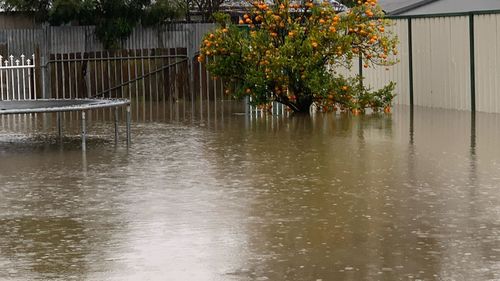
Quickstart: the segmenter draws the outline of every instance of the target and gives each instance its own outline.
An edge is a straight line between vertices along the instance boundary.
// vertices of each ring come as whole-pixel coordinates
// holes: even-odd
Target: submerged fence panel
[[[186,48],[158,48],[152,49],[105,51],[78,53],[70,53],[52,54],[48,66],[52,82],[49,91],[51,98],[77,98],[100,97],[127,98],[137,100],[141,98],[142,100],[157,101],[167,98],[171,100],[192,100],[195,96],[190,94],[188,63],[190,61],[186,54]],[[194,81],[195,85],[199,85],[199,77],[195,77]]]
[[[409,77],[408,73],[409,69],[408,19],[394,21],[394,25],[387,29],[393,32],[399,39],[400,43],[398,49],[398,53],[394,58],[399,61],[396,65],[387,67],[385,66],[377,66],[374,68],[363,69],[363,75],[365,78],[365,84],[374,89],[380,89],[392,81],[396,81],[396,87],[395,91],[397,95],[394,101],[397,104],[410,105],[409,81]]]
[[[470,61],[469,57],[470,51],[469,47],[468,24],[468,17],[443,17],[415,19],[413,25],[413,50],[414,68],[414,97],[415,105],[465,110],[470,109]]]
[[[393,29],[398,36],[400,41],[398,49],[400,53],[400,63],[390,67],[388,72],[382,67],[377,67],[373,69],[363,69],[363,73],[366,83],[376,89],[380,88],[389,81],[393,81],[397,83],[395,104],[410,104],[433,107],[500,113],[500,79],[498,75],[500,71],[500,12],[496,11],[485,12],[443,15],[393,17],[395,24]],[[353,75],[359,74],[355,64],[350,71]]]
[[[475,53],[476,71],[475,75],[476,85],[476,109],[479,111],[500,113],[500,14],[491,14],[489,15],[478,15],[474,16],[475,30],[475,38],[474,42],[476,48]]]

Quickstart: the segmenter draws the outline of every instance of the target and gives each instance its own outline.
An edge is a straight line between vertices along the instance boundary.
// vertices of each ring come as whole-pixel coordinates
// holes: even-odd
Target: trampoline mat
[[[55,112],[78,111],[110,107],[114,107],[131,104],[128,100],[124,99],[64,99],[60,100],[56,99],[41,99],[37,100],[30,100],[0,101],[0,114],[11,114],[32,113]]]

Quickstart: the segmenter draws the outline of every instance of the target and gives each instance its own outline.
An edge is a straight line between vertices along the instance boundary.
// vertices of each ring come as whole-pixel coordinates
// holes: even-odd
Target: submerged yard
[[[266,116],[256,118],[238,114],[239,108],[212,109],[196,106],[194,115],[189,106],[166,109],[153,104],[155,116],[137,115],[133,127],[133,146],[114,145],[112,134],[113,122],[94,120],[91,124],[87,151],[84,155],[79,147],[78,121],[67,117],[65,127],[66,135],[61,146],[58,142],[53,121],[42,116],[0,120],[0,280],[495,280],[500,278],[500,163],[499,134],[500,115],[486,114],[418,108],[396,107],[392,115],[347,116],[328,114],[288,117]]]

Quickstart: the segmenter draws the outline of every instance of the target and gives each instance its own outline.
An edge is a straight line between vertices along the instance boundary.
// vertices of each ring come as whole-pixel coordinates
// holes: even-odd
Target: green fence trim
[[[483,15],[496,14],[500,14],[500,10],[486,10],[482,11],[461,12],[449,13],[439,13],[433,14],[411,15],[385,15],[384,18],[391,19],[423,19],[427,18],[446,17],[462,17],[472,15]]]
[[[410,106],[414,106],[414,91],[413,70],[413,49],[412,28],[412,22],[410,17],[408,20],[408,42],[409,62],[409,88],[410,102]]]
[[[475,69],[475,43],[474,41],[475,37],[474,14],[470,12],[469,17],[469,33],[470,55],[470,66],[471,100],[471,111],[474,112],[476,111],[476,90]]]

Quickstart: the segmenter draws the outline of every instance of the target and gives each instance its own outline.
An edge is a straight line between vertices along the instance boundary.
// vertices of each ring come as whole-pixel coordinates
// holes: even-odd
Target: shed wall
[[[500,113],[500,14],[493,14],[489,15],[474,16],[475,26],[475,39],[476,53],[475,51],[476,70],[475,74],[476,80],[476,109],[479,111]]]
[[[470,54],[468,30],[468,17],[446,17],[414,19],[413,24],[414,98],[414,104],[424,106],[466,110],[471,108],[470,97]]]

